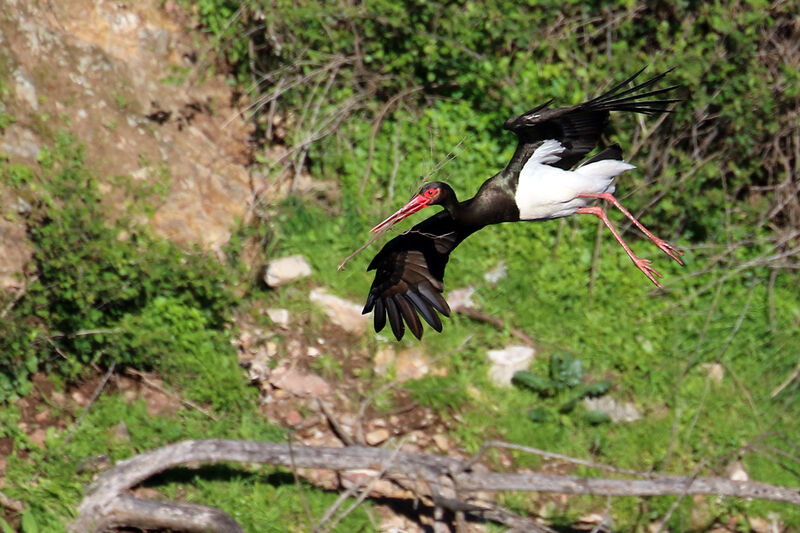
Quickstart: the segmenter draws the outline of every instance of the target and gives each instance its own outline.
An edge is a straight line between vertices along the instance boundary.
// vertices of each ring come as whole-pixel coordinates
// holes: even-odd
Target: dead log
[[[190,531],[238,532],[243,529],[228,515],[217,508],[135,498],[127,492],[153,475],[183,464],[234,462],[270,464],[290,467],[344,471],[365,469],[414,489],[420,497],[432,502],[435,507],[484,519],[495,520],[517,528],[522,526],[541,531],[548,528],[529,519],[505,512],[493,503],[479,497],[479,492],[522,491],[632,496],[704,494],[773,500],[800,505],[800,489],[777,486],[764,483],[714,478],[663,476],[653,479],[608,479],[527,473],[523,474],[480,471],[471,468],[471,463],[450,457],[359,446],[350,446],[338,448],[301,446],[283,443],[212,439],[185,441],[163,447],[122,461],[104,473],[91,485],[78,509],[78,517],[69,528],[75,532],[100,532],[109,527],[132,526],[144,528],[169,528]]]

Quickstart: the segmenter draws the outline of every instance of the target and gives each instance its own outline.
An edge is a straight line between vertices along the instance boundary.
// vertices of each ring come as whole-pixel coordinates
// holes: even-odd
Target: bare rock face
[[[354,303],[330,294],[322,288],[311,290],[310,296],[310,300],[319,306],[332,322],[343,329],[351,333],[360,334],[365,334],[368,317],[361,314],[362,309],[360,305]]]
[[[217,253],[228,240],[234,223],[245,216],[254,191],[244,165],[250,161],[248,142],[251,130],[231,102],[231,92],[222,75],[205,78],[208,69],[195,66],[203,39],[183,32],[189,21],[179,21],[180,9],[168,14],[160,1],[116,2],[90,0],[44,3],[3,0],[0,22],[0,80],[10,89],[2,110],[16,121],[0,132],[0,149],[12,162],[36,166],[36,156],[44,142],[63,129],[72,133],[86,146],[86,165],[99,178],[105,202],[114,210],[125,213],[129,199],[124,188],[112,185],[106,177],[129,176],[134,184],[141,183],[164,192],[149,201],[158,205],[148,222],[159,234],[182,244],[197,244]],[[15,246],[12,241],[23,242],[19,224],[11,221],[8,189],[0,184],[0,244],[0,287],[6,287],[30,255],[23,246]]]
[[[312,273],[311,268],[302,255],[295,255],[277,259],[269,262],[265,270],[264,277],[264,281],[267,286],[274,288],[283,285],[300,278],[310,276]]]

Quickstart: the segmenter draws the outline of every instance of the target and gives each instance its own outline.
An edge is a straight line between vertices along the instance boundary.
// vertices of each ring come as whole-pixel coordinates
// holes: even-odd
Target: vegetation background
[[[52,434],[48,446],[9,463],[8,478],[19,482],[10,494],[32,504],[19,523],[25,533],[64,526],[85,482],[70,475],[79,457],[108,452],[114,460],[159,444],[194,436],[283,439],[281,430],[259,422],[230,347],[230,316],[279,302],[293,310],[307,310],[305,296],[261,291],[239,262],[246,243],[256,241],[265,257],[302,253],[313,265],[315,283],[356,301],[364,297],[372,276],[363,271],[377,243],[338,271],[335,265],[366,240],[366,230],[405,201],[425,179],[446,180],[465,198],[506,163],[514,149],[514,137],[501,129],[504,120],[553,97],[557,106],[579,103],[646,66],[645,76],[672,69],[668,82],[681,84],[684,101],[663,118],[613,115],[607,143],[618,142],[637,170],[626,174],[617,186],[623,203],[655,232],[685,250],[688,266],[682,270],[644,241],[633,243],[639,255],[652,257],[667,289],[656,292],[594,221],[581,219],[490,227],[461,245],[450,262],[446,282],[449,289],[472,285],[482,311],[504,320],[505,331],[455,315],[440,336],[429,330],[421,344],[449,370],[447,378],[427,378],[407,386],[414,399],[454,421],[451,439],[473,453],[488,436],[632,469],[719,476],[739,460],[751,479],[798,487],[800,452],[796,368],[800,360],[800,177],[800,22],[797,2],[603,2],[419,1],[327,2],[202,0],[184,3],[227,60],[237,87],[251,99],[250,114],[265,145],[286,145],[280,162],[258,156],[260,172],[308,172],[315,180],[336,182],[339,199],[291,196],[278,207],[264,197],[230,244],[228,265],[184,252],[125,219],[103,219],[96,177],[82,165],[79,139],[60,134],[33,169],[5,164],[2,179],[28,194],[33,206],[28,218],[38,278],[0,324],[0,394],[8,401],[31,391],[30,374],[44,368],[60,382],[117,366],[159,370],[188,398],[228,413],[225,421],[213,423],[191,411],[181,413],[182,431],[110,396],[93,408],[74,437]],[[487,379],[486,351],[511,342],[512,326],[534,337],[540,350],[532,371],[546,376],[554,352],[580,359],[587,381],[609,381],[614,399],[633,402],[645,416],[631,424],[602,424],[556,409],[560,400],[518,389],[498,390]],[[671,531],[710,529],[716,523],[747,531],[756,517],[770,517],[792,531],[800,527],[800,513],[789,506],[755,501],[620,497],[609,504],[616,529],[629,531],[663,519]],[[223,506],[247,527],[292,531],[301,507],[293,484],[245,471],[238,480],[189,476],[191,500]],[[577,497],[564,502],[508,494],[507,506],[568,527],[587,511],[606,509],[606,498]],[[97,436],[121,419],[140,429],[128,444],[112,443]],[[2,433],[25,440],[16,427],[17,410],[5,409]],[[509,274],[494,285],[482,277],[502,259]],[[369,335],[352,346],[372,353],[389,342]],[[371,530],[366,517],[354,517],[341,531]],[[309,489],[314,509],[324,509],[332,497]],[[160,487],[170,497],[186,489],[174,479]],[[537,468],[539,458],[518,456],[517,466]],[[363,377],[374,390],[384,382],[365,369]],[[143,212],[157,191],[138,192]],[[720,383],[708,377],[710,364],[725,371]],[[52,447],[60,447],[74,462],[57,460]],[[327,361],[333,377],[345,361]],[[264,512],[266,501],[287,503]]]

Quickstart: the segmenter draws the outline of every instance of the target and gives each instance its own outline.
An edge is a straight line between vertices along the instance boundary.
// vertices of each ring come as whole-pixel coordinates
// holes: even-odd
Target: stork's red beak
[[[392,215],[370,230],[373,233],[377,233],[389,227],[410,215],[429,205],[431,201],[420,194],[415,196],[404,206]]]

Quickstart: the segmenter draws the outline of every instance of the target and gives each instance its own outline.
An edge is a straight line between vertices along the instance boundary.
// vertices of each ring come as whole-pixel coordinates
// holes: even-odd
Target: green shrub
[[[203,396],[201,383],[214,383],[216,371],[227,380],[236,375],[235,360],[225,327],[235,302],[225,285],[230,275],[215,260],[196,250],[187,252],[122,218],[109,219],[93,174],[83,166],[83,149],[74,138],[62,133],[53,148],[41,151],[39,178],[32,190],[34,208],[28,218],[29,237],[34,247],[33,264],[35,276],[28,285],[26,293],[0,327],[0,398],[24,390],[25,377],[38,368],[76,378],[90,365],[104,368],[112,364],[148,369],[179,370],[186,377],[200,374],[204,379],[187,380]]]

